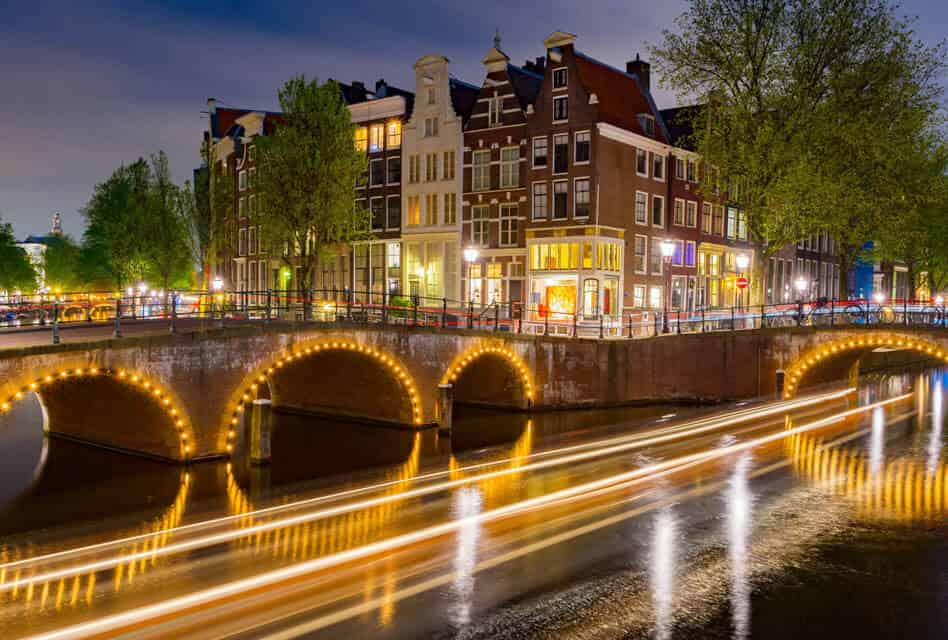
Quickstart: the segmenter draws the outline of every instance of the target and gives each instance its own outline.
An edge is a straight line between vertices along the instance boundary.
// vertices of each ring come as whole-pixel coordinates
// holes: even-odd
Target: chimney
[[[535,61],[531,61],[529,60],[525,61],[524,68],[527,70],[540,75],[543,75],[545,67],[545,56],[535,57]]]
[[[641,60],[637,52],[635,60],[626,63],[627,73],[637,76],[643,88],[646,92],[650,92],[650,64]]]
[[[380,79],[376,81],[375,90],[377,97],[386,97],[387,93],[387,89],[388,85],[384,79]]]
[[[211,97],[207,99],[207,103],[208,111],[210,115],[216,115],[216,99]]]
[[[364,83],[360,81],[352,81],[351,84],[350,98],[352,103],[359,103],[367,100],[367,92]]]

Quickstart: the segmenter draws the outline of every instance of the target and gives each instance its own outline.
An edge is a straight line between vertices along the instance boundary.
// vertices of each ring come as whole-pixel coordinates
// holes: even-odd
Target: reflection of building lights
[[[650,565],[650,583],[655,615],[655,638],[662,640],[670,638],[673,625],[672,613],[673,609],[675,574],[675,547],[676,527],[674,517],[670,508],[666,507],[658,513],[655,520]]]
[[[743,454],[736,463],[734,472],[728,482],[729,486],[727,494],[728,516],[728,544],[731,569],[731,588],[732,612],[734,623],[734,638],[741,639],[748,637],[750,629],[750,586],[747,573],[748,544],[751,530],[752,496],[749,488],[748,475],[750,464],[750,454]]]

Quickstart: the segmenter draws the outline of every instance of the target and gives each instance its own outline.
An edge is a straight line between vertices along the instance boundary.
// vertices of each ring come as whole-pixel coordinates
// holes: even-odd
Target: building
[[[528,118],[542,81],[543,62],[521,68],[511,64],[507,55],[501,50],[499,37],[495,37],[494,44],[482,60],[486,72],[464,132],[464,191],[461,235],[462,247],[476,251],[476,260],[466,262],[462,274],[463,298],[477,304],[508,303],[523,304],[526,269],[525,223],[529,214],[528,172],[530,152]]]
[[[51,229],[49,234],[41,236],[29,236],[21,242],[16,243],[16,246],[23,250],[26,254],[37,275],[37,290],[43,293],[46,289],[45,268],[45,252],[50,244],[63,237],[60,214],[56,211],[52,217]]]
[[[404,127],[403,154],[407,161],[407,171],[402,189],[402,278],[404,293],[425,298],[446,298],[453,301],[461,300],[460,261],[460,217],[463,184],[462,157],[464,126],[477,97],[477,88],[449,76],[449,59],[438,55],[427,55],[418,59],[414,65],[417,97],[411,115]]]

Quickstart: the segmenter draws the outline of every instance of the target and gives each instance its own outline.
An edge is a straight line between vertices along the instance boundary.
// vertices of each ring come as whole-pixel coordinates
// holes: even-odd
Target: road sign
[[[742,275],[741,277],[737,278],[736,282],[736,286],[740,289],[746,289],[748,286],[748,279]]]

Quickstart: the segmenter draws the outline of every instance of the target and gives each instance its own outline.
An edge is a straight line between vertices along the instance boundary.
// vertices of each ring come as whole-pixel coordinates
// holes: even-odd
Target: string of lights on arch
[[[236,428],[240,421],[240,416],[244,411],[244,405],[251,402],[255,398],[260,386],[269,382],[271,376],[283,367],[294,362],[321,352],[334,351],[347,351],[363,354],[375,360],[384,367],[388,368],[408,395],[412,410],[412,420],[414,425],[421,425],[422,419],[420,401],[415,383],[405,367],[400,364],[395,358],[380,350],[354,342],[346,341],[324,341],[301,347],[278,358],[258,370],[249,386],[239,392],[240,397],[234,405],[227,434],[226,451],[232,453],[236,434]]]
[[[855,338],[847,338],[827,343],[811,349],[786,370],[787,379],[784,392],[785,399],[790,399],[798,388],[799,383],[805,373],[811,368],[817,365],[823,360],[853,349],[878,348],[911,349],[923,354],[948,362],[948,355],[942,347],[937,344],[917,339],[877,335]]]
[[[515,370],[522,382],[527,400],[532,402],[533,396],[533,387],[526,364],[511,350],[504,347],[483,346],[473,348],[462,354],[448,370],[442,380],[442,384],[454,383],[468,366],[481,356],[488,355],[495,355],[508,361]]]
[[[158,404],[168,416],[178,435],[180,450],[184,459],[189,459],[192,449],[190,442],[186,417],[174,402],[170,394],[155,383],[137,373],[121,369],[91,367],[87,368],[64,369],[43,375],[25,385],[0,404],[0,415],[9,411],[15,403],[31,392],[40,393],[44,387],[69,378],[94,377],[109,377],[139,389],[147,396]]]

